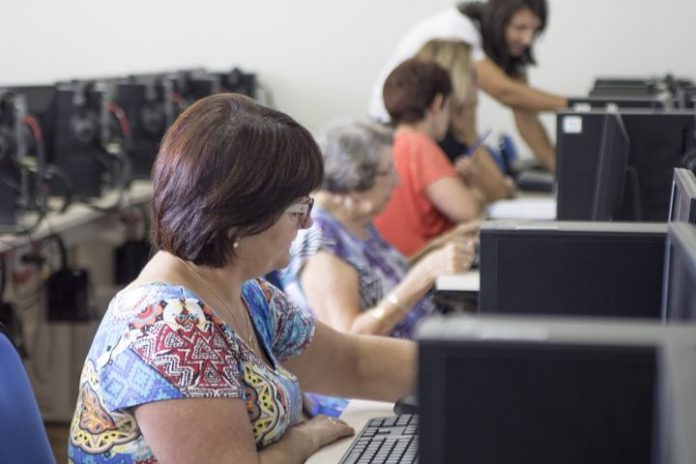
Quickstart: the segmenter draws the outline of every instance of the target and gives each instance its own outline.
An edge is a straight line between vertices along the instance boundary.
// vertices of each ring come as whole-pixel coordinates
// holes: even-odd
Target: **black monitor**
[[[630,97],[653,96],[658,94],[658,89],[651,85],[627,85],[617,86],[611,85],[613,86],[597,86],[590,90],[589,95],[591,97]]]
[[[53,147],[50,161],[65,173],[69,182],[69,188],[76,196],[87,197],[99,197],[102,192],[102,187],[105,181],[104,177],[109,168],[110,158],[104,154],[101,144],[101,133],[100,118],[103,95],[93,90],[93,82],[76,82],[58,84],[55,101]],[[65,193],[58,185],[54,194]]]
[[[15,175],[17,170],[14,161],[17,154],[17,146],[15,109],[12,94],[0,88],[0,234],[3,226],[14,225],[16,222],[16,215],[18,196],[19,192],[15,184],[19,182],[19,177]]]
[[[696,176],[691,170],[680,168],[675,168],[670,200],[669,217],[669,222],[683,222],[696,223]]]
[[[646,77],[642,78],[638,77],[596,77],[592,87],[613,87],[636,86],[640,86],[647,87],[656,85],[656,79],[651,77]]]
[[[677,91],[677,99],[676,99],[678,107],[686,109],[692,109],[695,107],[696,97],[696,86],[691,85],[680,87]]]
[[[36,86],[12,86],[11,91],[17,94],[22,95],[26,104],[27,114],[36,120],[39,125],[41,134],[43,138],[42,149],[46,161],[50,161],[53,157],[53,147],[52,143],[54,134],[55,120],[55,104],[57,92],[56,86],[50,85],[38,85]],[[27,152],[36,154],[37,150],[37,142],[34,137],[27,137]]]
[[[664,109],[667,105],[666,101],[654,95],[638,95],[634,96],[626,95],[604,95],[600,96],[574,97],[568,98],[568,107],[574,110],[580,111],[594,109],[603,109],[613,106],[620,108],[657,109]]]
[[[666,327],[657,322],[630,323],[608,319],[589,319],[579,320],[475,318],[464,317],[433,317],[421,326],[417,335],[419,350],[418,396],[420,419],[420,461],[435,464],[543,463],[586,464],[609,463],[653,464],[686,463],[694,456],[693,429],[681,430],[682,426],[694,426],[693,403],[696,399],[695,380],[691,375],[696,358],[696,328]],[[682,368],[686,368],[690,375],[684,380]]]
[[[483,314],[502,314],[611,317],[660,319],[666,224],[645,223],[593,222],[544,222],[499,220],[484,222],[480,237],[480,277],[479,312]]]
[[[619,110],[630,144],[623,199],[620,207],[614,219],[621,221],[665,222],[668,216],[673,170],[688,162],[686,154],[696,145],[694,127],[695,119],[692,112],[676,111]],[[568,111],[557,114],[557,145],[556,149],[557,165],[556,176],[558,192],[557,205],[557,220],[591,220],[592,214],[595,180],[599,162],[599,148],[606,111],[591,111],[587,112]]]
[[[684,223],[670,223],[667,240],[665,257],[662,308],[663,318],[667,321],[685,321],[696,322],[696,225]]]
[[[625,180],[629,151],[629,139],[619,114],[610,112],[604,115],[602,123],[602,133],[600,138],[597,169],[592,206],[591,220],[600,221],[606,221],[613,220],[619,211],[623,198]]]
[[[257,85],[258,87],[256,76],[254,73],[249,73],[242,71],[239,67],[235,67],[227,72],[219,72],[214,74],[219,77],[222,91],[227,92],[239,93],[253,98],[257,98]]]
[[[149,179],[153,162],[158,150],[159,144],[173,117],[174,112],[173,103],[166,79],[162,76],[156,75],[130,76],[127,80],[116,83],[115,101],[123,109],[130,127],[130,140],[127,149],[131,164],[131,171],[133,179]]]

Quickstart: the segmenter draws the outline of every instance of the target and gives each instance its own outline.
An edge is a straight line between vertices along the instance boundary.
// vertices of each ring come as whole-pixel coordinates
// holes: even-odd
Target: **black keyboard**
[[[369,421],[354,440],[339,464],[378,464],[416,463],[418,455],[418,415],[404,414],[406,415],[374,418]]]

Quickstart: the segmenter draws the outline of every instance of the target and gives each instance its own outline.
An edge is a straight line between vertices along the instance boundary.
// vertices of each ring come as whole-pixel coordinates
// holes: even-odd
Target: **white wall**
[[[120,0],[114,3],[90,0],[3,0],[0,6],[0,84],[39,83],[61,79],[115,75],[200,66],[221,70],[236,65],[257,73],[274,94],[276,106],[316,131],[334,116],[363,118],[372,82],[400,34],[421,17],[455,3],[450,0],[355,0],[338,2],[330,0],[226,0]],[[551,13],[550,26],[538,45],[539,67],[530,71],[531,83],[548,90],[577,95],[586,93],[596,75],[653,75],[671,71],[679,75],[696,77],[696,59],[691,58],[691,33],[696,15],[696,2],[676,0],[549,0]],[[513,130],[510,113],[488,99],[482,98],[479,127]],[[544,119],[552,127],[553,117]]]

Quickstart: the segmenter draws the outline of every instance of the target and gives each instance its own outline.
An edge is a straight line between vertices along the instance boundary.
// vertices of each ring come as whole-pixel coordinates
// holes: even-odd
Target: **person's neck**
[[[161,250],[152,261],[156,268],[151,270],[156,274],[164,274],[173,272],[184,280],[205,291],[211,286],[216,297],[224,300],[228,305],[235,306],[241,303],[241,293],[242,283],[249,279],[243,276],[240,268],[229,264],[220,268],[214,268],[207,266],[197,265],[190,261],[182,260],[170,253]]]
[[[363,240],[369,238],[369,232],[368,228],[374,217],[370,214],[361,214],[353,209],[346,206],[346,202],[347,196],[337,195],[326,192],[318,192],[315,199],[320,207],[330,213],[350,232],[357,237]]]
[[[432,124],[430,122],[427,118],[425,118],[419,121],[410,123],[402,123],[397,125],[395,130],[396,134],[403,133],[414,132],[423,134],[434,140],[435,140],[435,134],[433,134]]]

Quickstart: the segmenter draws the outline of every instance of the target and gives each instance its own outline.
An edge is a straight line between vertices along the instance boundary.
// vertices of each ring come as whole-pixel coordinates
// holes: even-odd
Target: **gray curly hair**
[[[381,152],[393,144],[393,134],[391,130],[383,126],[371,123],[349,122],[335,123],[324,130],[317,139],[324,161],[324,178],[322,189],[331,193],[341,194],[364,191],[369,189],[374,185]]]

